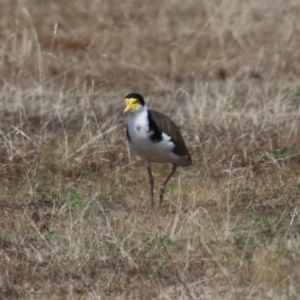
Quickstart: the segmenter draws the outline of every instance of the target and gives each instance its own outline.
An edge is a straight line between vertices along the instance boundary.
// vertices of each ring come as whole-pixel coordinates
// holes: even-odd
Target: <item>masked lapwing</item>
[[[177,169],[177,166],[187,167],[191,165],[192,161],[189,153],[182,136],[178,127],[168,116],[153,110],[148,109],[142,96],[136,93],[130,93],[125,98],[125,104],[126,106],[124,112],[128,112],[126,124],[127,138],[131,150],[145,161],[147,167],[151,189],[151,205],[154,206],[154,179],[152,173],[150,164],[153,162],[162,163],[172,163],[173,165],[171,172],[160,187],[159,202],[161,204],[163,200],[165,187],[168,182]]]

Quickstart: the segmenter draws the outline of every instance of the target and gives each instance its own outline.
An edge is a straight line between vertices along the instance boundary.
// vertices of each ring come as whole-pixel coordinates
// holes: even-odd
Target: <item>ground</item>
[[[296,1],[239,0],[187,1],[172,0],[84,1],[1,0],[0,6],[0,238],[0,299],[297,299],[300,292],[300,218],[300,151],[300,79],[299,48],[300,38],[300,3]],[[144,94],[147,105],[168,115],[179,125],[193,160],[192,167],[179,169],[168,185],[162,205],[158,205],[159,186],[171,170],[171,165],[153,164],[156,209],[150,210],[150,188],[144,163],[128,149],[124,124],[124,98],[130,91]]]

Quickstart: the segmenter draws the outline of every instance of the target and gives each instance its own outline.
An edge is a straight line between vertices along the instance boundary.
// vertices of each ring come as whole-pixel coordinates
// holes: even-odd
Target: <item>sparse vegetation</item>
[[[299,236],[300,174],[300,112],[299,71],[300,3],[293,1],[242,0],[174,1],[49,1],[0,1],[0,227],[0,299],[298,299],[300,292],[300,240]],[[171,116],[180,126],[193,158],[193,167],[179,171],[168,186],[163,205],[151,213],[149,189],[144,163],[128,151],[124,126],[123,97],[134,90],[146,96],[150,106]],[[154,165],[157,199],[159,185],[169,172],[169,166]]]

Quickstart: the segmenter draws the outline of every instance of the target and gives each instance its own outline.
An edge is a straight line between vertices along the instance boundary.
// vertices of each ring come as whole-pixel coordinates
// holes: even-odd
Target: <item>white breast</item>
[[[139,156],[148,163],[153,162],[159,162],[163,163],[174,162],[178,159],[177,155],[172,152],[175,146],[171,139],[167,134],[163,133],[162,136],[163,137],[162,141],[155,143],[149,138],[149,132],[148,111],[146,105],[140,111],[133,113],[129,113],[127,119],[127,128],[130,139],[129,145],[133,152]]]

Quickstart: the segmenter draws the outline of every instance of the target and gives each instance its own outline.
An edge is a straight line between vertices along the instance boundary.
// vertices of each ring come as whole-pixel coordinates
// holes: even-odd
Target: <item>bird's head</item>
[[[145,103],[143,98],[140,94],[134,93],[130,93],[132,94],[128,94],[125,98],[125,108],[124,113],[128,111],[134,113],[145,107]]]

